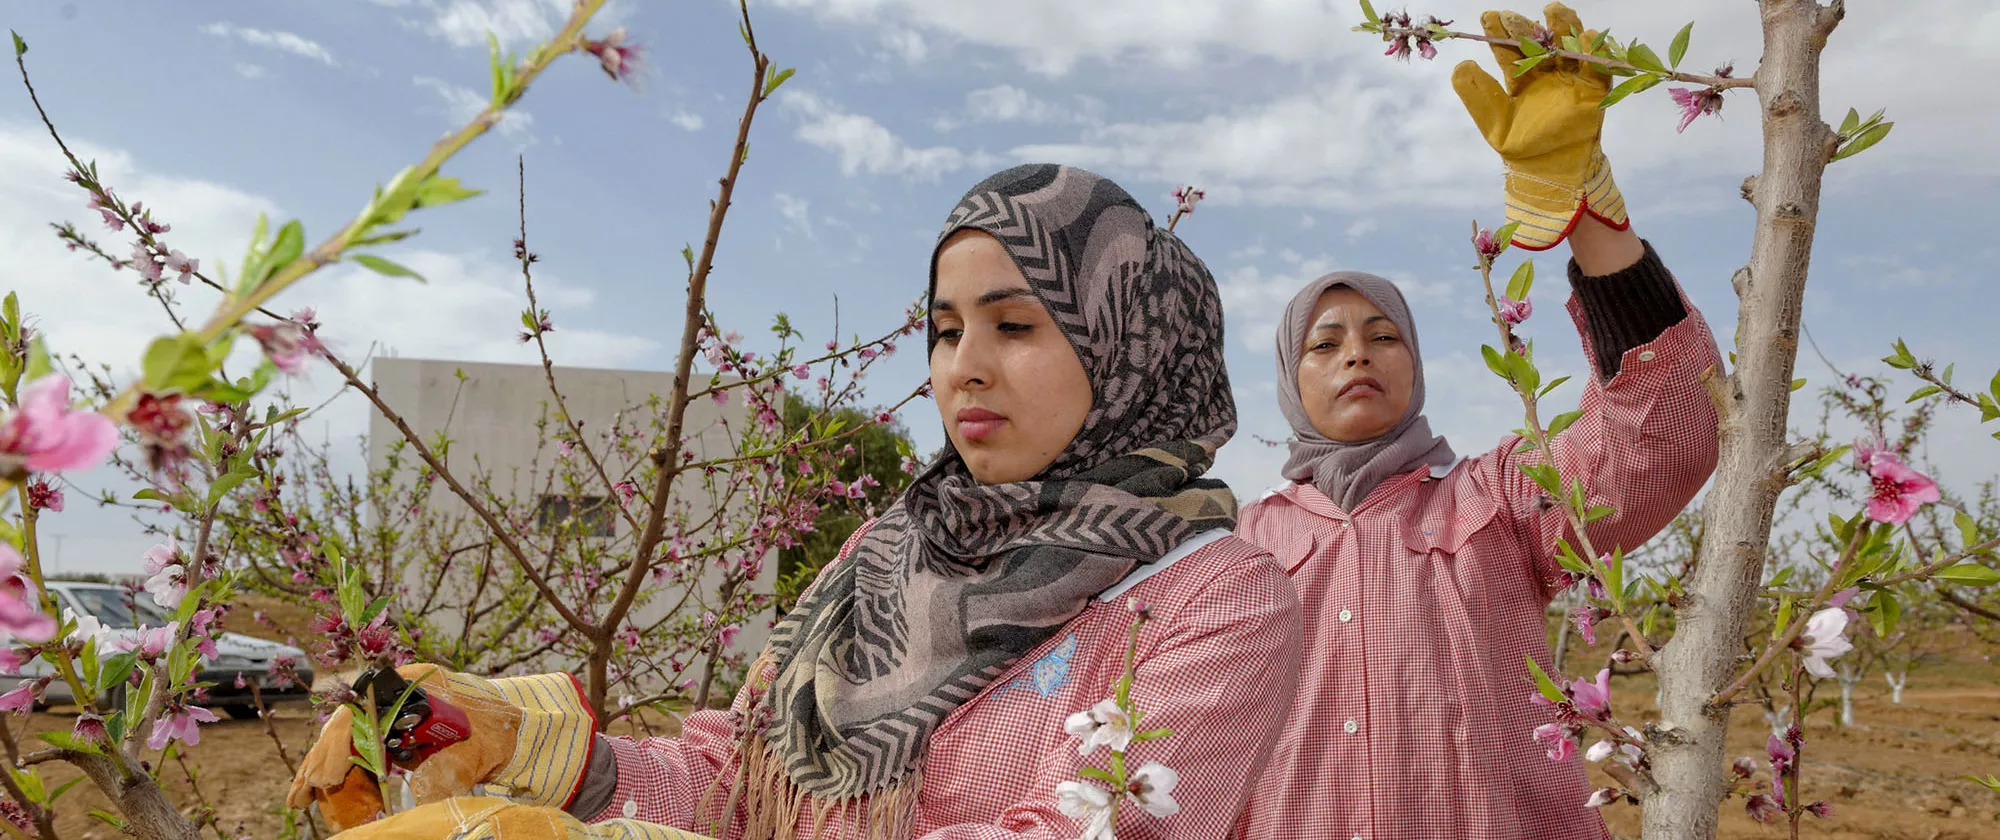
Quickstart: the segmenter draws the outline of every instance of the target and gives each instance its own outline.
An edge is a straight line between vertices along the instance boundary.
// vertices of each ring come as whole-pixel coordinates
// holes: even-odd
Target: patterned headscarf
[[[1103,591],[1205,529],[1233,527],[1235,503],[1225,483],[1200,477],[1236,428],[1235,406],[1223,362],[1223,324],[1218,289],[1204,265],[1118,185],[1081,169],[1029,164],[996,174],[971,189],[947,218],[938,245],[958,229],[979,229],[1000,241],[1075,350],[1092,385],[1094,406],[1068,448],[1034,480],[1003,484],[978,484],[947,439],[946,450],[774,629],[766,655],[778,666],[766,702],[770,717],[760,758],[775,766],[751,772],[752,837],[765,825],[780,832],[797,820],[805,795],[821,804],[887,797],[902,804],[872,803],[872,820],[900,821],[931,733],[955,708],[973,698],[1030,649],[1056,633]],[[767,800],[791,795],[788,812],[772,815]],[[886,837],[908,830],[877,825],[869,830]]]
[[[1288,305],[1277,332],[1278,386],[1280,407],[1294,433],[1283,475],[1293,481],[1310,482],[1344,510],[1353,511],[1382,480],[1420,467],[1450,464],[1456,457],[1445,439],[1433,434],[1422,412],[1425,392],[1422,360],[1415,326],[1404,297],[1391,280],[1357,271],[1341,271],[1322,276],[1301,290]],[[1414,371],[1410,403],[1398,424],[1379,438],[1357,442],[1334,441],[1318,433],[1301,401],[1298,368],[1313,313],[1323,293],[1338,288],[1350,289],[1362,295],[1394,323],[1411,354]]]

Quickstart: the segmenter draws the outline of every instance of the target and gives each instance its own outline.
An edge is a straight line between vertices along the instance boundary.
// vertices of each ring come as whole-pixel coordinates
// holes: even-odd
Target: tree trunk
[[[1662,701],[1659,721],[1648,734],[1654,782],[1643,792],[1643,830],[1646,840],[1709,840],[1716,835],[1720,806],[1729,788],[1725,773],[1728,711],[1709,702],[1738,672],[1737,652],[1749,626],[1785,466],[1787,421],[1802,302],[1821,189],[1832,133],[1819,116],[1819,58],[1825,36],[1841,13],[1840,3],[1823,9],[1811,0],[1762,0],[1764,54],[1756,74],[1764,143],[1762,171],[1744,190],[1757,213],[1751,260],[1737,279],[1741,306],[1736,338],[1736,371],[1711,383],[1722,425],[1718,467],[1703,506],[1703,536],[1672,639],[1655,656]]]
[[[1895,705],[1901,705],[1904,688],[1907,684],[1907,672],[1898,672],[1894,673],[1885,673],[1885,678],[1891,689],[1891,702]]]
[[[1854,726],[1854,720],[1852,700],[1854,688],[1861,678],[1862,674],[1842,670],[1839,674],[1838,681],[1840,689],[1840,702],[1839,723],[1843,728]]]
[[[143,776],[129,777],[111,759],[80,755],[70,760],[114,803],[117,812],[123,815],[132,834],[141,840],[199,840],[199,827],[179,812],[158,785]]]

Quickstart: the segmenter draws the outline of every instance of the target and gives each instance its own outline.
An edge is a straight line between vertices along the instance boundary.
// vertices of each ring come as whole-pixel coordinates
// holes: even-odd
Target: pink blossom
[[[73,727],[73,735],[79,742],[102,745],[108,741],[108,735],[103,718],[97,715],[88,713],[80,714]]]
[[[0,696],[0,711],[16,713],[26,715],[32,711],[40,681],[26,682],[14,689]]]
[[[1833,805],[1824,801],[1816,801],[1807,805],[1805,810],[1817,818],[1825,819],[1831,817],[1833,810]]]
[[[9,544],[0,541],[0,630],[10,633],[27,642],[44,642],[53,638],[57,629],[56,622],[36,605],[29,592],[29,583],[21,573],[26,561],[20,553]]]
[[[810,367],[806,364],[802,363],[795,366],[791,369],[792,374],[798,379],[803,380],[808,379],[811,375]]]
[[[1908,467],[1893,452],[1877,451],[1869,459],[1869,469],[1872,485],[1872,491],[1866,515],[1877,521],[1900,525],[1910,519],[1923,504],[1940,500],[1939,486],[1930,478]]]
[[[1769,795],[1760,793],[1749,796],[1746,802],[1746,811],[1753,820],[1762,823],[1770,823],[1774,821],[1780,816],[1782,810],[1774,799]]]
[[[601,67],[608,77],[616,81],[631,82],[640,69],[642,61],[642,47],[636,43],[630,44],[625,43],[625,31],[622,27],[615,30],[601,40],[584,39],[583,46],[585,51],[599,58]]]
[[[318,340],[307,330],[293,322],[250,326],[249,331],[260,344],[268,358],[284,373],[295,376],[302,373],[307,356],[319,349]]]
[[[1524,299],[1517,301],[1500,295],[1499,300],[1499,313],[1502,319],[1510,325],[1518,325],[1526,321],[1531,315],[1533,310],[1532,301]]]
[[[1617,788],[1606,787],[1597,789],[1589,796],[1585,804],[1588,808],[1600,808],[1617,800],[1619,792]]]
[[[739,625],[729,625],[722,628],[719,632],[718,638],[721,646],[726,648],[732,645],[741,628]]]
[[[0,420],[0,468],[12,472],[16,461],[28,471],[63,471],[89,469],[103,461],[118,443],[118,431],[110,419],[96,413],[71,411],[69,397],[69,380],[61,374],[51,373],[37,379],[22,389],[15,409]]]
[[[1774,775],[1782,775],[1796,757],[1796,753],[1786,741],[1777,734],[1768,736],[1767,745],[1767,753]]]
[[[876,358],[879,354],[875,348],[868,348],[864,347],[859,352],[859,357],[864,360],[871,360]]]
[[[1723,98],[1720,92],[1714,88],[1695,89],[1681,88],[1669,89],[1670,96],[1675,104],[1681,108],[1681,117],[1676,132],[1684,132],[1687,127],[1700,116],[1719,113],[1723,105]]]
[[[1572,610],[1570,616],[1571,620],[1586,644],[1594,646],[1598,643],[1594,625],[1599,618],[1598,612],[1600,608],[1588,605],[1582,605]]]
[[[1546,748],[1548,758],[1553,761],[1566,762],[1575,755],[1576,745],[1569,735],[1566,727],[1559,723],[1548,723],[1535,728],[1532,734],[1534,741]]]
[[[20,667],[29,661],[29,657],[23,656],[21,650],[11,647],[0,647],[0,674],[10,675],[18,675]]]
[[[1827,606],[1836,608],[1843,607],[1854,597],[1860,592],[1859,587],[1849,587],[1833,594],[1827,602]]]
[[[1506,245],[1495,238],[1495,232],[1491,229],[1481,228],[1476,233],[1473,240],[1476,252],[1488,261],[1498,257]]]
[[[190,283],[191,275],[199,270],[199,260],[185,256],[180,250],[171,250],[167,256],[165,263],[166,270],[177,272],[179,282],[183,284]]]
[[[1576,710],[1582,714],[1602,720],[1609,715],[1610,691],[1609,684],[1610,672],[1607,668],[1601,670],[1597,676],[1595,682],[1579,678],[1572,682],[1569,693]]]
[[[614,490],[619,494],[621,506],[629,503],[636,495],[638,491],[636,484],[631,480],[622,480],[614,485]]]
[[[64,508],[64,495],[60,487],[39,479],[28,485],[28,504],[31,509],[44,510],[60,513]]]
[[[178,740],[190,746],[198,745],[200,738],[198,723],[216,722],[218,718],[214,713],[200,706],[175,706],[153,723],[147,742],[148,747],[155,750],[163,750],[170,740]]]
[[[169,622],[166,626],[159,628],[151,628],[141,625],[136,636],[131,638],[121,639],[113,643],[113,647],[121,651],[136,651],[140,659],[156,660],[164,656],[171,648],[178,629],[178,622]]]
[[[726,406],[728,402],[728,396],[726,391],[720,390],[716,390],[711,394],[711,398],[714,403],[719,406]]]
[[[1879,434],[1855,438],[1852,448],[1856,468],[1865,469],[1869,467],[1874,454],[1888,448]]]
[[[1191,214],[1201,200],[1205,199],[1205,191],[1188,185],[1182,185],[1175,188],[1172,195],[1177,204],[1176,212],[1180,214]]]

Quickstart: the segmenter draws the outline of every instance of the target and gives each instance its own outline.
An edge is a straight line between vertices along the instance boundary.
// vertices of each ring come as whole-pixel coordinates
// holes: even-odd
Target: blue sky
[[[935,228],[964,189],[992,170],[1032,159],[1084,165],[1116,179],[1164,218],[1176,182],[1202,185],[1211,199],[1179,228],[1222,285],[1242,430],[1216,468],[1245,497],[1275,482],[1281,452],[1253,441],[1286,434],[1274,405],[1271,323],[1294,290],[1324,271],[1358,267],[1397,279],[1413,302],[1426,349],[1431,422],[1464,453],[1488,448],[1517,418],[1511,394],[1478,363],[1478,344],[1491,339],[1463,241],[1472,220],[1499,217],[1499,168],[1449,89],[1451,63],[1492,57],[1478,44],[1444,44],[1440,62],[1399,64],[1358,33],[1352,4],[1283,0],[1009,0],[776,0],[752,5],[761,46],[798,74],[762,112],[710,289],[724,324],[755,336],[781,306],[812,338],[843,334],[884,332],[922,289]],[[483,99],[486,31],[521,50],[560,21],[566,0],[277,0],[253,4],[13,3],[3,21],[28,40],[36,88],[74,148],[97,159],[109,181],[174,225],[171,243],[209,265],[237,261],[257,212],[300,218],[314,241],[353,215],[370,188],[413,160]],[[336,266],[279,299],[280,306],[317,305],[338,348],[356,357],[375,344],[405,356],[527,362],[533,358],[513,338],[522,301],[510,264],[515,154],[527,156],[530,239],[544,260],[538,283],[558,328],[550,342],[562,364],[666,369],[684,280],[678,250],[699,237],[750,77],[731,3],[614,1],[597,31],[621,24],[650,49],[639,89],[611,83],[583,56],[557,62],[510,120],[446,169],[489,195],[418,219],[423,235],[386,252],[430,278],[424,286]],[[1887,106],[1896,132],[1875,150],[1835,166],[1828,179],[1806,308],[1806,326],[1837,365],[1870,373],[1896,336],[1970,374],[2000,367],[1990,223],[2000,164],[1988,147],[2000,124],[2000,97],[1986,86],[2000,66],[2000,10],[1974,0],[1938,0],[1924,18],[1857,3],[1829,47],[1823,103],[1830,116]],[[1760,159],[1755,99],[1732,93],[1724,112],[1679,134],[1663,88],[1613,109],[1604,140],[1640,231],[1655,243],[1727,344],[1737,316],[1728,278],[1749,253],[1751,212],[1736,190]],[[56,347],[128,370],[164,322],[127,273],[115,273],[61,249],[45,223],[93,221],[16,79],[0,85],[0,285],[19,292]],[[1662,44],[1687,20],[1696,20],[1691,68],[1733,61],[1746,74],[1759,51],[1754,4],[1731,0],[1657,4],[1579,0],[1584,22]],[[70,512],[47,519],[67,569],[133,570],[146,543],[122,514],[91,510],[74,495]],[[1560,305],[1560,263],[1544,257],[1532,332],[1547,369],[1577,374],[1583,363]],[[1932,454],[1954,488],[2000,472],[2000,445],[1954,414]],[[922,380],[922,358],[907,352],[870,377],[874,395],[888,400]],[[325,435],[348,440],[365,430],[364,407],[350,398],[325,414]],[[1442,0],[1410,9],[1474,25],[1481,3]],[[904,414],[926,449],[942,438],[929,403]],[[322,371],[292,386],[303,399],[330,392],[333,374]],[[1829,370],[1806,350],[1799,375],[1824,381]],[[118,253],[129,245],[100,227],[92,234]]]

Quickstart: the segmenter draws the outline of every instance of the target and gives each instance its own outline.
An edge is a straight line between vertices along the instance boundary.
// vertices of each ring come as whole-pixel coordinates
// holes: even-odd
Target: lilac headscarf
[[[1294,432],[1283,474],[1289,480],[1311,483],[1344,510],[1353,511],[1382,480],[1419,468],[1452,463],[1456,457],[1445,439],[1432,433],[1422,412],[1425,392],[1422,360],[1416,330],[1404,297],[1391,281],[1364,272],[1342,271],[1321,276],[1301,290],[1288,305],[1277,330],[1278,390],[1280,408]],[[1352,288],[1381,310],[1396,325],[1412,356],[1414,370],[1410,403],[1400,421],[1383,436],[1366,441],[1342,442],[1329,439],[1317,432],[1300,399],[1299,366],[1310,321],[1320,296],[1334,288]]]

